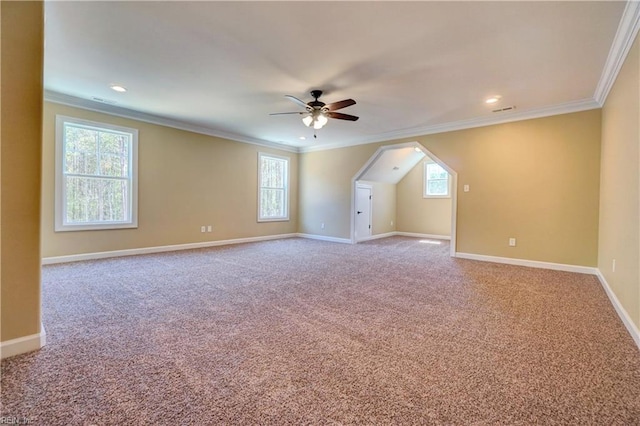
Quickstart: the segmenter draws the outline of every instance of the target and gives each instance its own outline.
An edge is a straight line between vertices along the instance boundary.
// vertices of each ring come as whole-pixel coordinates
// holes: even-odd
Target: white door
[[[372,190],[371,186],[356,185],[356,204],[355,233],[356,241],[362,240],[371,236]]]

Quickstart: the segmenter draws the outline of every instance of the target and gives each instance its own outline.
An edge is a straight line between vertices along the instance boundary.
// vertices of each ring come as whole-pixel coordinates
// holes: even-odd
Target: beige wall
[[[397,231],[404,232],[426,234],[442,236],[451,236],[451,218],[452,198],[424,198],[424,165],[428,160],[417,164],[397,185]]]
[[[300,231],[311,234],[322,234],[318,224],[325,222],[325,235],[349,239],[350,231],[351,179],[380,146],[413,141],[417,141],[458,173],[457,251],[461,252],[585,266],[597,266],[599,182],[601,116],[600,109],[582,112],[386,142],[300,154]],[[517,237],[518,247],[508,247],[508,237]],[[470,192],[464,193],[461,189],[464,184],[470,184]]]
[[[630,52],[605,103],[602,114],[602,148],[598,267],[622,305],[634,322],[640,328],[640,188],[640,45],[637,38]],[[616,268],[614,273],[612,265],[615,258]]]
[[[352,198],[352,180],[357,172],[373,154],[379,145],[372,144],[346,148],[337,150],[327,150],[310,153],[300,154],[299,163],[299,232],[316,235],[343,238],[350,238],[350,209]],[[325,229],[321,228],[321,223],[325,223]]]
[[[298,154],[218,138],[46,102],[44,106],[42,246],[43,257],[108,251],[291,233],[297,232],[297,182]],[[54,170],[55,114],[64,115],[139,129],[139,204],[137,229],[61,232],[54,232]],[[274,153],[290,158],[290,221],[257,223],[257,170],[258,152]],[[213,225],[213,233],[200,233],[201,225]]]
[[[387,183],[367,181],[357,181],[360,183],[367,184],[372,187],[372,235],[376,235],[385,234],[396,230],[396,185]]]
[[[0,215],[2,232],[0,238],[1,262],[1,342],[40,333],[40,177],[41,163],[43,28],[43,2],[3,2],[1,4],[1,123],[1,211]]]

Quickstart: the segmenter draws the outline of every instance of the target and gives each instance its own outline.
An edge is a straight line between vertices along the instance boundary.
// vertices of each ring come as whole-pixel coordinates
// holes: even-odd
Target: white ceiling
[[[420,134],[465,123],[485,123],[552,111],[570,111],[597,107],[594,97],[626,3],[613,1],[530,2],[335,2],[313,1],[285,2],[46,2],[44,85],[49,99],[135,116],[244,141],[282,144],[303,149],[354,144]],[[283,97],[287,93],[309,102],[311,89],[325,90],[322,100],[328,103],[352,97],[358,103],[340,112],[361,116],[357,123],[331,119],[314,140],[313,131],[305,127],[297,115],[269,116],[269,112],[298,111],[298,106]],[[503,96],[501,102],[491,108],[482,101],[495,94]],[[125,94],[116,93],[108,87],[115,82],[129,88]],[[492,109],[515,104],[514,112],[492,113]],[[112,104],[89,102],[97,96]]]

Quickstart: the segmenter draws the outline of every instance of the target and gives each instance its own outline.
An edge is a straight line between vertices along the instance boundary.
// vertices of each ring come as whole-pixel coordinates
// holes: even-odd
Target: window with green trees
[[[449,173],[437,163],[427,162],[424,165],[424,198],[450,198],[450,190]]]
[[[288,180],[289,158],[269,154],[259,153],[259,168],[258,172],[259,176],[259,192],[258,221],[270,221],[289,220],[288,201]]]
[[[128,128],[57,115],[56,130],[56,231],[123,228],[137,227],[137,130]]]

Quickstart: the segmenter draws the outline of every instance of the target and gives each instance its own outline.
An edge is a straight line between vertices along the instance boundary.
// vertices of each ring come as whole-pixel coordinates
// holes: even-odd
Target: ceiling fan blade
[[[356,104],[356,101],[352,99],[348,99],[344,100],[328,104],[324,107],[330,111],[335,111],[352,105]]]
[[[280,112],[278,113],[271,113],[268,115],[278,115],[295,114],[304,114],[307,112]]]
[[[309,108],[307,104],[301,100],[293,96],[289,95],[285,95],[285,98],[287,98],[293,102],[297,104],[306,109]]]
[[[359,117],[347,114],[340,113],[336,112],[328,112],[327,115],[328,117],[336,119],[339,119],[351,121],[356,121],[360,118]]]

